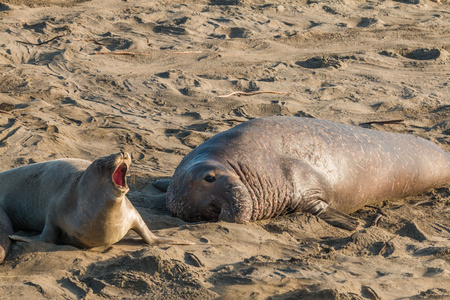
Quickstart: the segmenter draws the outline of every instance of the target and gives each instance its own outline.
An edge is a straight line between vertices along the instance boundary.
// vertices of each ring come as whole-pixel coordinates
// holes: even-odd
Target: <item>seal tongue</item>
[[[127,170],[126,164],[122,164],[117,168],[113,174],[112,178],[116,185],[121,186],[119,187],[124,187],[125,183],[126,168]]]

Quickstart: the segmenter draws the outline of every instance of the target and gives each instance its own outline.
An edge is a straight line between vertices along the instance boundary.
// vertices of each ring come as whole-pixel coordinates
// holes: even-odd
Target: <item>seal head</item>
[[[251,219],[252,213],[252,205],[249,193],[245,185],[241,182],[239,177],[234,170],[226,165],[214,160],[206,160],[202,161],[198,161],[191,165],[181,167],[177,172],[177,178],[173,178],[168,188],[167,201],[167,205],[171,213],[187,221],[216,221],[221,220],[231,222],[245,223]],[[181,182],[185,184],[177,184]]]
[[[91,193],[97,191],[101,191],[106,195],[103,197],[108,197],[112,199],[115,199],[125,195],[129,190],[127,183],[126,176],[131,164],[131,158],[129,154],[123,151],[111,155],[102,157],[94,161],[85,171],[80,181],[80,187],[83,193]]]

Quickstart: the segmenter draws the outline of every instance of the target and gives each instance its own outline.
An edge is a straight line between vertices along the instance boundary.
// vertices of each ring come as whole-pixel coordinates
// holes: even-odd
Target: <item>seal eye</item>
[[[207,175],[204,179],[205,181],[211,183],[215,181],[216,179],[215,177],[211,175]]]

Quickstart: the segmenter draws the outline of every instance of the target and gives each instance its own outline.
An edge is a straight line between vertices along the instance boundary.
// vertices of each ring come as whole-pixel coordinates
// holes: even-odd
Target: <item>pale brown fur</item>
[[[138,212],[125,195],[129,189],[126,183],[125,176],[131,162],[129,153],[120,152],[112,155],[103,157],[91,162],[80,159],[60,159],[21,167],[0,173],[0,209],[3,209],[15,227],[20,229],[42,231],[40,235],[32,238],[14,235],[12,239],[26,242],[35,241],[69,244],[82,247],[91,247],[114,244],[123,238],[130,229],[138,233],[147,244],[167,243],[172,244],[190,244],[190,242],[179,241],[156,236],[150,231]],[[123,169],[123,186],[117,185],[113,179],[113,174],[119,167]]]

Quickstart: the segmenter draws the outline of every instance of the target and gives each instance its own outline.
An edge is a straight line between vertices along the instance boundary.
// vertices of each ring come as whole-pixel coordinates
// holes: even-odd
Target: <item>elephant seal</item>
[[[309,212],[335,226],[350,230],[355,230],[359,221],[347,215],[369,204],[414,195],[450,182],[450,155],[430,141],[411,135],[377,131],[318,119],[294,117],[266,117],[251,120],[214,136],[189,153],[176,168],[167,190],[166,203],[170,213],[187,221],[209,221],[220,220],[243,223],[253,220],[264,219],[293,212]]]
[[[10,220],[4,211],[0,208],[0,263],[3,261],[9,249],[11,242],[9,236],[9,235],[13,234],[13,228]]]
[[[193,244],[185,241],[180,241],[154,235],[148,228],[138,212],[125,195],[129,190],[126,179],[126,175],[131,163],[130,155],[125,152],[122,152],[102,157],[92,162],[80,159],[61,159],[24,166],[0,173],[0,207],[6,214],[15,228],[29,230],[42,231],[40,235],[32,238],[14,235],[10,236],[14,240],[29,242],[36,241],[68,244],[80,247],[93,247],[114,244],[123,238],[130,229],[138,233],[146,243],[151,245],[160,243],[177,244]]]

